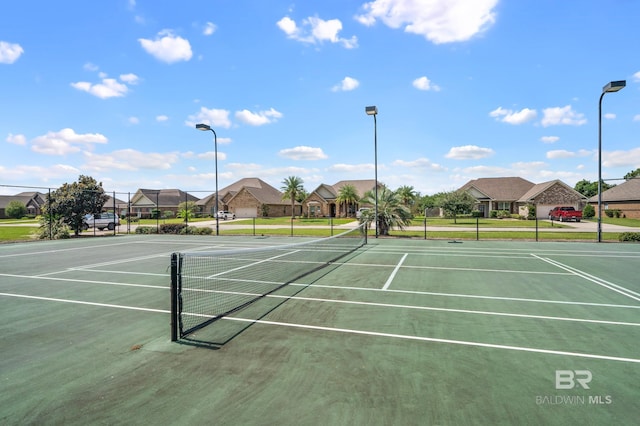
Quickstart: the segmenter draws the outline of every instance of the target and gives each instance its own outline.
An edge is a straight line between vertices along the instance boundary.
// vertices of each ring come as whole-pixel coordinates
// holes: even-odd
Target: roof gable
[[[624,182],[606,190],[601,195],[602,201],[608,202],[621,201],[640,201],[640,178],[632,178],[634,179],[629,179]],[[597,202],[599,196],[596,195],[588,200],[591,202]]]
[[[500,177],[496,178],[481,178],[470,181],[459,189],[467,191],[473,188],[485,195],[492,200],[499,201],[514,201],[518,200],[528,191],[534,186],[534,183],[519,177]]]

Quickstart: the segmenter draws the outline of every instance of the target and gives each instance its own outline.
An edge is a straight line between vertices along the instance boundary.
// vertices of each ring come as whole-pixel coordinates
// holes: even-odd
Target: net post
[[[177,310],[178,305],[177,301],[178,297],[178,261],[179,253],[172,253],[171,258],[171,284],[170,288],[171,298],[171,341],[174,342],[178,340],[178,308]]]

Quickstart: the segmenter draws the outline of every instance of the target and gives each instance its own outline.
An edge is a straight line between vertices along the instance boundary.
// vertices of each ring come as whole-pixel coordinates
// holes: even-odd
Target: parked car
[[[89,214],[84,216],[83,221],[83,230],[86,230],[93,227],[103,231],[106,227],[109,230],[114,230],[116,226],[120,226],[120,220],[117,214],[111,213],[101,213],[93,215]]]
[[[218,211],[217,213],[217,217],[220,219],[224,220],[231,219],[235,219],[235,214],[231,212],[227,211]]]
[[[360,219],[363,213],[369,211],[370,209],[371,208],[361,207],[363,208],[359,208],[356,213],[356,218]]]
[[[580,222],[582,218],[582,212],[570,206],[559,206],[552,209],[549,213],[549,219],[553,221],[554,220],[562,222],[569,221],[573,221]]]

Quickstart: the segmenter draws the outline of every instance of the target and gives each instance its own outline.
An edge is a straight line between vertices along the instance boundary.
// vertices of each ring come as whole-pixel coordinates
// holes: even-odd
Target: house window
[[[510,211],[510,203],[508,202],[498,202],[498,210],[503,210]]]

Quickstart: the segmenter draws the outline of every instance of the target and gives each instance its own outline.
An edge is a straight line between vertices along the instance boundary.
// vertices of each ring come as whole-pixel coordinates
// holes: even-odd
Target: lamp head
[[[207,131],[211,130],[211,127],[209,125],[200,123],[201,124],[196,124],[196,129],[203,131]]]
[[[377,115],[378,111],[376,106],[366,106],[365,109],[366,114],[369,115]]]
[[[626,80],[622,80],[620,81],[614,81],[610,82],[606,85],[603,88],[603,93],[610,92],[616,92],[622,89],[626,86]]]

